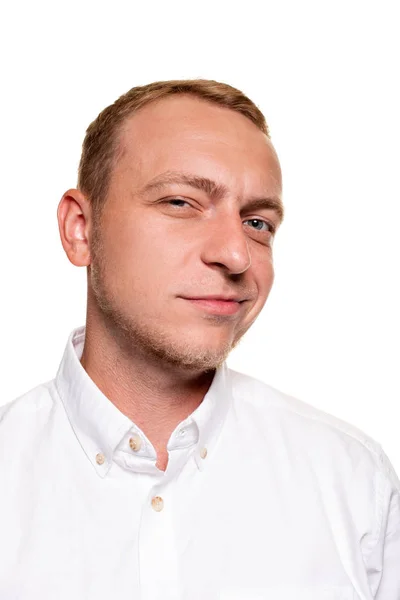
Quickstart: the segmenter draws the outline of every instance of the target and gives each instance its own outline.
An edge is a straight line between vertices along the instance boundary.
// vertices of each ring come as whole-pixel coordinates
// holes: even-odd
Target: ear
[[[62,245],[70,262],[76,266],[89,266],[91,261],[90,252],[89,238],[91,222],[91,208],[88,199],[78,189],[69,189],[62,197],[58,206],[57,215],[59,229]]]

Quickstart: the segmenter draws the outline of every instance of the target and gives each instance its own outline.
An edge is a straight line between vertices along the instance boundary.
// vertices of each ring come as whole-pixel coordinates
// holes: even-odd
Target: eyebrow
[[[219,184],[208,178],[192,174],[173,171],[167,171],[152,179],[140,192],[147,193],[154,190],[159,190],[170,184],[184,184],[204,192],[214,201],[218,201],[228,194],[228,189],[224,184]],[[282,202],[278,197],[273,196],[271,197],[249,199],[241,210],[257,210],[261,209],[272,210],[277,214],[280,225],[284,217],[284,208]]]

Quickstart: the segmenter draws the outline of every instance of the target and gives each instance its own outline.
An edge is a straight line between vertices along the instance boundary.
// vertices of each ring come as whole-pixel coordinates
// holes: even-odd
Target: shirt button
[[[96,456],[96,460],[97,464],[101,465],[104,464],[105,460],[105,458],[104,454],[100,453],[99,452]]]
[[[151,503],[152,507],[155,511],[159,512],[163,509],[164,505],[164,502],[161,496],[156,496],[152,498]]]
[[[203,460],[204,459],[207,457],[207,448],[202,448],[200,451],[200,456]]]
[[[140,436],[136,434],[134,434],[129,440],[129,445],[132,450],[136,452],[140,450],[142,443]]]

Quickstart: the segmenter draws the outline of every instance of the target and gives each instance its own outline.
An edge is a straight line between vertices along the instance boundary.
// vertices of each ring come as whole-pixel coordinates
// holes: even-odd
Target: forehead
[[[281,184],[281,173],[278,159],[270,140],[250,119],[235,111],[188,95],[177,95],[158,100],[142,108],[125,122],[121,130],[120,137],[121,158],[118,166],[123,172],[134,174],[143,184],[148,179],[168,170],[195,171],[201,176],[212,176],[215,180],[216,172],[229,186],[229,180],[245,187],[256,180],[262,184],[275,182],[275,194]]]

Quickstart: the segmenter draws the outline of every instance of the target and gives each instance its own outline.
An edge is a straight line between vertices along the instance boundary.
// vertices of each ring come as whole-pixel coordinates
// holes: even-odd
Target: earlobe
[[[58,206],[57,215],[59,230],[62,245],[67,256],[71,263],[77,266],[86,266],[90,265],[89,234],[90,208],[89,203],[85,196],[78,189],[69,189],[62,197]]]

